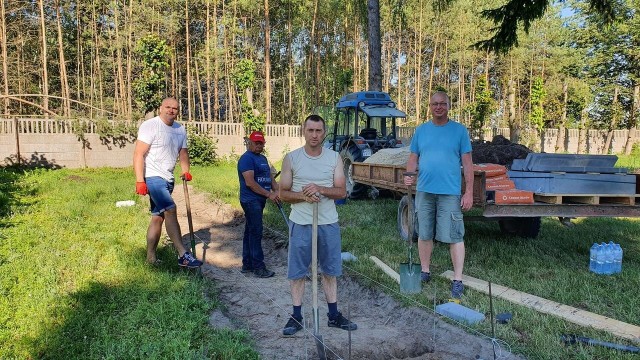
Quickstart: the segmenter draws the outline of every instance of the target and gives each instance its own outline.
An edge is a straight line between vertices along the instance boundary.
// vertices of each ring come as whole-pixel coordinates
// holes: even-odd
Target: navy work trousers
[[[266,202],[267,201],[254,200],[247,202],[241,202],[241,205],[244,211],[245,217],[245,226],[243,240],[243,257],[242,259],[243,269],[249,269],[256,270],[265,267],[264,260],[264,256],[262,248],[263,218],[263,212]]]

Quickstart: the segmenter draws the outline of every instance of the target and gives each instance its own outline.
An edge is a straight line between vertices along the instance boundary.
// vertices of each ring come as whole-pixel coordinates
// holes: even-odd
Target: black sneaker
[[[338,315],[333,318],[329,317],[328,324],[329,327],[335,327],[340,328],[344,330],[350,330],[352,331],[357,329],[357,324],[351,322],[346,318],[341,314],[343,313],[338,312]],[[329,314],[326,315],[329,316]]]
[[[189,252],[185,252],[182,257],[178,257],[178,265],[182,267],[193,268],[197,268],[203,265],[202,261],[198,260]]]
[[[430,272],[422,272],[421,270],[421,280],[422,282],[427,283],[430,281],[431,277]]]
[[[297,332],[303,328],[302,321],[302,317],[298,319],[297,319],[292,316],[290,316],[288,321],[282,331],[283,335],[288,336],[294,335]]]
[[[464,286],[462,282],[462,281],[457,280],[453,280],[452,282],[451,289],[452,298],[455,299],[461,299],[462,296],[464,291]]]
[[[241,271],[241,273],[249,273],[254,271],[253,268],[247,267],[246,268],[243,264]]]
[[[263,268],[262,268],[254,270],[254,274],[256,277],[263,278],[268,278],[274,276],[275,272],[269,270],[265,267]]]

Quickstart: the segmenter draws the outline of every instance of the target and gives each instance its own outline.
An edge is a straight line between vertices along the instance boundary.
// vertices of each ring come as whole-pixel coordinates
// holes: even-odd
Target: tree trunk
[[[206,97],[207,109],[205,117],[206,121],[211,122],[211,57],[210,53],[211,39],[211,29],[210,24],[211,20],[210,15],[210,0],[206,0],[206,23],[205,32],[206,30],[205,39],[206,42],[205,47],[205,67]]]
[[[566,128],[566,122],[568,102],[568,84],[565,78],[563,85],[563,105],[561,119],[558,125],[558,131],[555,148],[555,152],[565,152],[566,150],[565,144]]]
[[[401,19],[398,23],[398,30],[396,38],[397,44],[397,100],[398,105],[402,103],[402,59],[401,53],[402,55],[402,38],[403,40],[402,31],[402,22]]]
[[[200,75],[200,70],[198,66],[198,62],[197,58],[192,62],[194,63],[195,71],[195,75],[196,79],[195,80],[197,92],[199,103],[200,115],[195,117],[196,122],[197,121],[202,121],[206,120],[205,116],[204,101],[201,84]]]
[[[635,82],[633,89],[633,99],[632,106],[630,114],[630,119],[627,126],[628,130],[628,134],[624,150],[625,155],[631,154],[634,145],[637,140],[635,136],[637,125],[638,108],[640,107],[640,84]]]
[[[292,21],[290,12],[289,10],[287,17],[287,40],[286,53],[288,64],[288,100],[286,112],[286,118],[290,118],[292,114],[293,104],[293,94],[294,68],[293,57],[292,44],[293,40],[292,27]]]
[[[380,23],[380,17],[379,0],[367,0],[368,16],[368,50],[368,64],[369,66],[368,81],[369,90],[376,91],[382,91],[382,79],[381,56]]]
[[[608,129],[606,138],[605,143],[602,150],[602,154],[607,154],[610,152],[613,134],[613,132],[617,126],[619,113],[618,113],[617,109],[620,108],[618,104],[619,89],[617,85],[614,89],[614,92],[612,104],[612,115],[610,124]]]
[[[219,114],[220,109],[219,100],[219,82],[220,68],[218,54],[216,53],[213,60],[214,61],[213,78],[213,100],[209,97],[209,102],[213,101],[214,106],[213,105],[214,113],[211,119],[213,121],[220,121]],[[218,38],[217,5],[217,0],[213,3],[213,38],[216,45],[218,44]]]
[[[133,101],[132,78],[132,55],[134,51],[133,38],[133,14],[134,0],[130,0],[129,3],[128,23],[127,46],[126,69],[126,94],[127,92],[126,100],[127,98],[126,117],[128,119],[132,119],[133,115]]]
[[[434,40],[433,45],[433,52],[431,61],[429,79],[428,94],[427,101],[428,99],[427,108],[427,113],[430,113],[430,101],[432,93],[433,81],[434,74],[435,70],[435,62],[438,51],[439,31],[440,30],[437,30]],[[437,26],[438,29],[441,27]]]
[[[578,154],[582,154],[586,153],[586,140],[587,130],[585,129],[585,125],[586,119],[588,115],[588,109],[584,108],[581,112],[580,126],[579,130],[578,145]]]
[[[509,119],[510,141],[514,143],[519,143],[520,137],[520,128],[517,123],[516,106],[516,95],[515,82],[510,79],[508,87]]]
[[[189,16],[189,6],[188,8],[189,1],[187,0],[185,2],[185,29],[186,63],[186,75],[187,97],[187,117],[186,121],[190,121],[192,114],[191,105],[192,107],[192,95],[191,72],[191,67],[190,63],[191,59],[190,48],[190,36],[189,27],[190,23]]]
[[[264,48],[265,64],[265,103],[266,123],[270,125],[271,121],[271,66],[270,51],[271,47],[270,40],[271,42],[270,35],[271,30],[270,26],[269,5],[269,0],[264,0],[265,22],[265,44]]]
[[[64,53],[64,47],[62,35],[62,30],[60,18],[61,17],[60,10],[60,5],[59,0],[55,2],[56,10],[56,14],[57,36],[58,43],[59,63],[60,74],[61,90],[61,94],[63,102],[64,113],[65,117],[69,117],[71,112],[70,105],[70,93],[66,68],[66,63]]]
[[[424,1],[420,0],[420,7],[419,22],[418,35],[416,39],[415,46],[415,52],[416,56],[415,65],[415,71],[416,77],[414,82],[416,99],[415,100],[416,124],[417,127],[421,114],[421,95],[422,97],[421,91],[422,83],[421,79],[422,59],[422,37],[423,31],[422,27],[423,21],[423,2]],[[427,111],[425,118],[426,119],[429,115]]]
[[[48,65],[47,61],[48,57],[47,52],[47,43],[46,36],[45,17],[44,8],[43,4],[44,0],[39,0],[38,3],[40,15],[40,32],[41,42],[42,76],[42,92],[43,96],[42,101],[43,108],[45,109],[45,118],[48,118],[49,103],[48,102],[48,70],[47,72]]]
[[[1,25],[0,34],[0,46],[2,50],[2,71],[4,96],[9,96],[8,79],[8,68],[7,49],[6,51],[7,43],[7,32],[6,27],[7,25],[5,15],[5,2],[2,0],[0,0],[0,27]],[[5,97],[4,102],[4,116],[9,115],[9,99]]]

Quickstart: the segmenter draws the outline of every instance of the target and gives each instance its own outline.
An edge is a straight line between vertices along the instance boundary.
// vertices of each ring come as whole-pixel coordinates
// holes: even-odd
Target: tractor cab
[[[356,162],[361,162],[379,150],[385,148],[403,147],[403,145],[397,137],[396,118],[406,118],[405,113],[397,109],[388,93],[374,91],[367,91],[347,94],[340,99],[336,106],[336,115],[333,127],[325,140],[324,146],[340,153],[345,165],[345,174],[347,178],[347,191],[351,198],[358,196],[358,188],[351,178],[351,163]]]

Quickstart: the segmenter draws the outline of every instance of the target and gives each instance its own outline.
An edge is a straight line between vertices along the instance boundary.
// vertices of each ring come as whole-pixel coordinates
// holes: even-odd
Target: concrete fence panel
[[[99,167],[103,166],[122,167],[132,166],[134,143],[127,141],[115,141],[100,136],[97,124],[88,120],[83,122],[45,119],[0,119],[0,164],[11,164],[17,161],[18,149],[24,162],[55,167]],[[197,133],[209,136],[216,141],[218,156],[238,156],[245,152],[244,138],[247,136],[242,123],[190,122],[185,125],[195,127]],[[287,152],[303,146],[304,142],[301,125],[265,125],[266,154],[270,161],[275,162],[280,161]],[[533,143],[534,148],[551,153],[556,151],[555,146],[558,133],[558,129],[546,129],[540,138],[535,132],[522,131],[521,135],[526,135]],[[585,132],[586,152],[592,154],[602,154],[606,140],[607,131],[589,130]],[[610,149],[612,153],[623,153],[629,134],[628,130],[615,130],[613,134]],[[564,142],[567,153],[577,153],[579,148],[579,139],[580,133],[578,129],[566,129]],[[415,127],[399,127],[397,136],[405,145],[409,144],[414,132]],[[510,139],[509,128],[496,128],[485,131],[486,141],[499,134]],[[85,147],[75,133],[79,132],[78,125],[84,129]],[[634,130],[633,139],[637,140],[640,135],[640,130]]]

